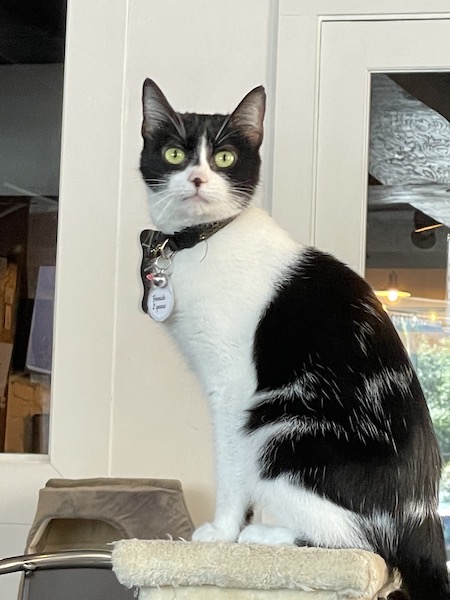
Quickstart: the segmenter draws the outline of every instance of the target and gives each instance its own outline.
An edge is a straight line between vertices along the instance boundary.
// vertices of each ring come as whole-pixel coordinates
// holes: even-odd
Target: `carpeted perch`
[[[386,564],[380,556],[361,550],[338,550],[289,546],[272,546],[225,543],[207,543],[155,540],[124,540],[116,542],[113,552],[113,568],[119,581],[127,587],[139,587],[139,600],[350,600],[376,600],[384,597],[395,587]]]

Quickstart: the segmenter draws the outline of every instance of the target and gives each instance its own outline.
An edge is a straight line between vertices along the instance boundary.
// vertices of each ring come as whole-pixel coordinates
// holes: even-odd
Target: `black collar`
[[[170,250],[171,254],[187,248],[191,248],[200,242],[206,240],[233,220],[234,216],[224,220],[207,223],[185,228],[180,231],[173,234],[166,234],[160,231],[152,230],[144,230],[141,232],[140,239],[143,251],[143,261],[148,261],[153,262],[160,256],[162,250]]]

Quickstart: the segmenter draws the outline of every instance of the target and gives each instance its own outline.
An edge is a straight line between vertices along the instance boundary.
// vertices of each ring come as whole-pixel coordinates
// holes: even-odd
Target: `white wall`
[[[115,381],[111,465],[111,474],[119,476],[170,477],[182,480],[191,514],[197,523],[212,516],[214,485],[212,442],[205,400],[196,382],[161,325],[153,321],[139,309],[142,291],[139,274],[140,257],[139,232],[148,225],[145,189],[137,170],[141,145],[141,86],[147,75],[156,81],[176,109],[206,112],[230,112],[250,89],[260,84],[266,84],[270,100],[274,92],[273,68],[276,30],[277,3],[269,0],[229,0],[225,2],[206,0],[193,0],[189,2],[134,0],[131,4],[126,68],[125,72],[123,181],[120,214]],[[268,118],[266,151],[270,146],[272,113]],[[270,161],[268,156],[264,175],[267,180]]]

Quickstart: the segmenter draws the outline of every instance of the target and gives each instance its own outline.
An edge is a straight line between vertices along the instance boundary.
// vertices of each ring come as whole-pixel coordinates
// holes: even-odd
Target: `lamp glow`
[[[398,284],[397,275],[394,270],[390,272],[388,282],[386,288],[379,290],[375,290],[375,294],[380,298],[386,299],[391,304],[398,302],[399,299],[404,298],[410,297],[411,293],[405,290],[399,289]]]

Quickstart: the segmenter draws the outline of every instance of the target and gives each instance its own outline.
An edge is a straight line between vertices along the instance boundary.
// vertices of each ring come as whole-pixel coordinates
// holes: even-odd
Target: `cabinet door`
[[[121,146],[123,73],[127,2],[105,7],[105,3],[81,0],[69,3],[67,23],[60,189],[61,206],[58,225],[58,235],[50,437],[49,455],[0,453],[0,555],[23,552],[27,532],[34,516],[39,490],[50,477],[89,477],[107,475],[109,467],[111,394],[113,351],[115,277]],[[2,577],[0,597],[8,597]]]
[[[384,73],[389,74],[415,72],[450,72],[450,20],[441,18],[417,19],[401,20],[373,20],[323,21],[321,25],[319,75],[316,189],[314,229],[314,244],[335,254],[359,272],[364,273],[366,249],[366,227],[371,83],[372,74]]]

